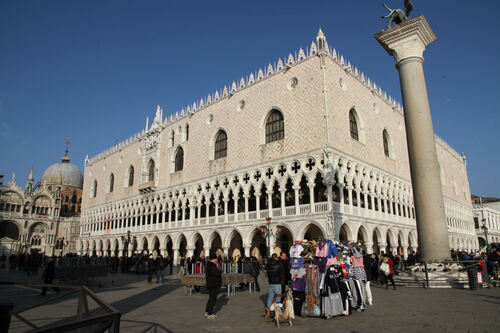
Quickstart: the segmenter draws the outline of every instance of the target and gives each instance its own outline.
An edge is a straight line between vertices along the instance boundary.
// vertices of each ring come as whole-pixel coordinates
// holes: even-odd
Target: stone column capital
[[[420,58],[422,59],[425,47],[437,39],[435,34],[423,15],[420,15],[416,17],[403,22],[392,27],[375,34],[375,37],[388,53],[395,58],[397,64],[402,60],[413,57]]]

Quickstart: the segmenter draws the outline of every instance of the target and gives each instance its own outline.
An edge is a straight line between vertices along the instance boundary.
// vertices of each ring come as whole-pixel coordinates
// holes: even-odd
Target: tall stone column
[[[424,16],[420,15],[376,34],[375,37],[390,55],[394,56],[399,74],[404,110],[410,167],[417,219],[417,228],[422,261],[438,261],[450,259],[450,255],[443,197],[435,143],[435,138],[428,99],[423,67],[423,53],[426,46],[433,42],[437,38]]]

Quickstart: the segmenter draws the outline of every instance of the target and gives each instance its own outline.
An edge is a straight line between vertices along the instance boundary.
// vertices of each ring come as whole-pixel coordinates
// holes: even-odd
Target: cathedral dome
[[[60,163],[53,164],[45,170],[42,176],[41,185],[58,185],[71,186],[79,188],[83,188],[83,177],[81,172],[78,167],[70,163],[70,159],[66,150],[66,153],[63,157]]]

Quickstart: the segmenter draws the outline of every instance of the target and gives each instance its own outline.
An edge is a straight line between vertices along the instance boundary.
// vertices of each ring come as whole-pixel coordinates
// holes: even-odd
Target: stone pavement
[[[171,278],[162,284],[147,284],[145,275],[123,274],[110,274],[107,278],[96,281],[90,286],[102,298],[122,312],[121,332],[274,332],[278,330],[272,323],[262,324],[264,314],[263,305],[266,298],[267,283],[263,273],[260,277],[262,292],[251,294],[246,291],[238,291],[236,295],[229,298],[221,292],[217,305],[219,319],[208,320],[203,317],[205,305],[208,298],[206,293],[189,296],[177,280]],[[385,290],[376,285],[372,289],[375,303],[364,312],[345,317],[338,317],[327,320],[320,318],[297,318],[293,323],[293,328],[284,323],[279,330],[286,332],[334,331],[341,332],[464,332],[500,332],[500,288],[483,289],[479,290],[401,288]],[[56,322],[75,314],[77,301],[75,297],[69,297],[24,313],[27,318],[40,325]],[[14,302],[18,309],[40,301],[45,298],[38,296],[39,290],[27,287],[0,286],[0,302]],[[14,273],[0,269],[0,281],[39,282],[41,277],[33,278],[21,273]],[[26,325],[13,318],[9,332],[23,332],[29,330]],[[47,297],[54,296],[55,292],[49,291]],[[88,304],[92,309],[97,307],[92,304]]]

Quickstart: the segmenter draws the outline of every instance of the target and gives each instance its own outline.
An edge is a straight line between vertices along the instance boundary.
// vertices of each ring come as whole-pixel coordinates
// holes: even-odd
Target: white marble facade
[[[273,228],[280,226],[281,232],[271,239],[271,248],[276,252],[287,248],[293,239],[326,237],[349,241],[361,240],[368,251],[399,251],[405,255],[418,247],[402,106],[328,44],[321,31],[311,46],[265,67],[164,119],[162,110],[159,106],[152,124],[133,137],[92,158],[86,158],[80,238],[78,248],[80,254],[121,255],[139,251],[167,253],[174,257],[218,250],[229,256],[239,253],[258,255],[266,249],[259,227],[270,216]],[[450,237],[450,248],[471,250],[478,248],[474,227],[465,160],[439,137],[436,142]],[[130,230],[130,242],[124,238]]]

